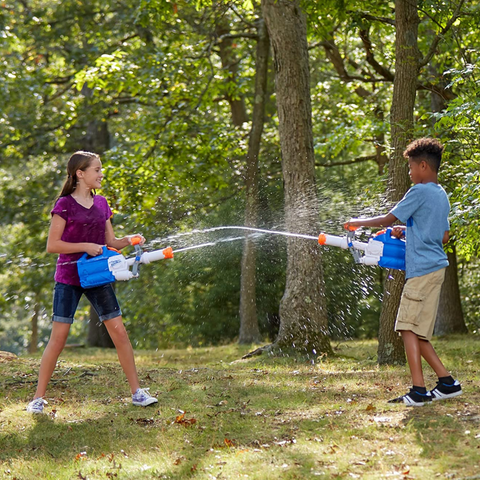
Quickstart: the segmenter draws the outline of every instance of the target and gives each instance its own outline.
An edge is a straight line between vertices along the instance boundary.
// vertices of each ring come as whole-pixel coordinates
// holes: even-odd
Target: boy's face
[[[420,161],[420,162],[412,160],[410,157],[408,160],[409,170],[409,174],[410,178],[415,185],[423,182],[427,173],[428,165],[424,160]]]

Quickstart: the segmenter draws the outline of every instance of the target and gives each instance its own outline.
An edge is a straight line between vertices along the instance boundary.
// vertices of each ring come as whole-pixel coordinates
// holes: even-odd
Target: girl
[[[73,154],[68,162],[67,169],[68,176],[58,199],[51,213],[52,217],[47,244],[47,252],[60,254],[56,266],[51,337],[42,357],[39,373],[38,383],[34,399],[27,407],[27,411],[33,413],[42,413],[45,402],[43,398],[58,358],[64,347],[80,298],[84,293],[98,313],[99,318],[105,325],[116,347],[119,360],[131,388],[133,405],[146,406],[159,401],[140,387],[134,360],[133,350],[122,320],[121,311],[111,284],[87,289],[81,288],[76,262],[84,252],[92,256],[101,255],[103,244],[119,250],[131,244],[132,235],[116,239],[111,222],[112,213],[105,198],[95,194],[95,190],[101,187],[103,177],[101,160],[97,154],[80,151]],[[146,240],[140,235],[142,245]]]

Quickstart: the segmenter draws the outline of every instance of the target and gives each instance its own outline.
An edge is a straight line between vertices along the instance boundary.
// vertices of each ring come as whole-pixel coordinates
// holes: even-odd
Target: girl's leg
[[[121,316],[104,321],[105,326],[116,348],[119,360],[130,386],[133,395],[139,387],[139,382],[134,359],[133,349],[126,330]]]
[[[419,340],[420,351],[422,356],[432,368],[435,372],[439,378],[451,376],[449,372],[448,372],[439,358],[432,345],[429,341],[425,340]]]
[[[417,335],[411,331],[403,330],[402,329],[401,333],[405,348],[407,359],[411,374],[412,380],[414,386],[425,387],[424,379],[423,375],[421,359],[420,341]]]
[[[70,323],[64,323],[53,321],[52,326],[51,336],[42,356],[35,398],[43,397],[45,395],[47,386],[55,368],[57,360],[66,343],[70,327]]]

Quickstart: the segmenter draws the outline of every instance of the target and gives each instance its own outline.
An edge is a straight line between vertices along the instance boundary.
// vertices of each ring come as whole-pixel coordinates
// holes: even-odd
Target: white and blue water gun
[[[318,238],[318,244],[332,246],[350,250],[356,263],[367,265],[377,265],[385,268],[401,270],[405,270],[405,249],[406,243],[404,239],[400,239],[392,236],[392,228],[390,227],[377,233],[366,243],[355,240],[355,228],[352,227],[344,237],[337,236],[321,233]]]
[[[139,264],[148,264],[154,261],[173,258],[173,249],[169,247],[163,249],[150,252],[143,252],[140,246],[141,237],[134,236],[132,239],[132,244],[135,248],[135,256],[127,259],[117,250],[104,246],[102,254],[92,257],[85,253],[77,262],[77,268],[80,279],[81,286],[84,288],[92,288],[108,284],[117,281],[126,281],[138,277]]]

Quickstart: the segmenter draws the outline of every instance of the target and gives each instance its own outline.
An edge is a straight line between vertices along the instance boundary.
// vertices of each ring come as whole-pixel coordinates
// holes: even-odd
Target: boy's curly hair
[[[438,172],[440,165],[444,148],[444,147],[439,140],[432,138],[425,138],[427,137],[415,140],[408,145],[403,153],[403,156],[416,162],[426,161],[432,169]]]

